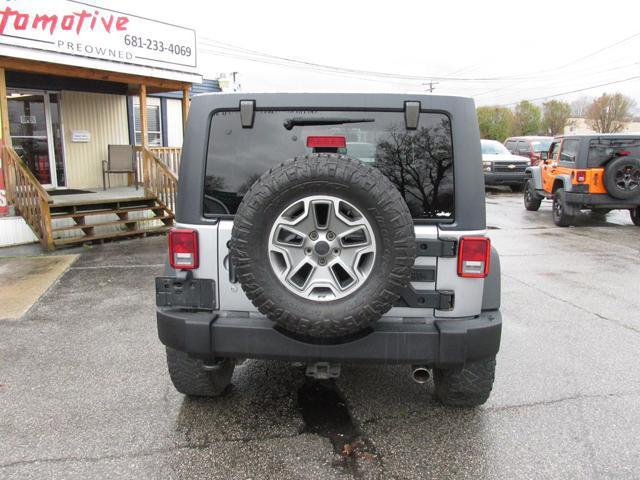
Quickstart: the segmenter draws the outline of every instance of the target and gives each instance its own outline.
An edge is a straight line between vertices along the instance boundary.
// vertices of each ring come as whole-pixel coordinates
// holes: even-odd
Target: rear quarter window
[[[203,208],[204,215],[210,217],[234,215],[245,193],[263,173],[288,159],[315,152],[307,146],[307,137],[312,136],[344,136],[346,147],[334,151],[354,157],[380,170],[396,187],[407,204],[415,220],[454,220],[453,154],[451,124],[448,116],[442,113],[421,112],[418,130],[405,130],[403,111],[383,111],[257,110],[253,128],[242,128],[238,111],[215,111],[211,120],[205,174]],[[297,125],[287,130],[285,123],[292,118],[317,119],[364,119],[368,121],[330,125]]]
[[[589,143],[588,164],[589,169],[599,167],[605,164],[610,160],[624,154],[632,156],[636,158],[640,158],[640,137],[631,137],[627,138],[601,138],[591,139]]]

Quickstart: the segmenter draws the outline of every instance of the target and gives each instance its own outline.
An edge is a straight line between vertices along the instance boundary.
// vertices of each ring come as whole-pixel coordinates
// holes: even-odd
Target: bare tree
[[[396,186],[415,217],[432,216],[443,213],[449,213],[446,206],[449,202],[446,196],[452,194],[443,190],[445,180],[450,175],[452,166],[451,129],[448,119],[443,119],[439,125],[431,127],[422,127],[415,133],[396,127],[391,127],[388,131],[388,137],[377,144],[376,165]]]
[[[588,125],[595,131],[599,133],[616,133],[624,130],[625,123],[631,120],[631,112],[635,102],[629,97],[625,96],[620,93],[613,94],[604,94],[594,100],[587,110],[586,115]]]
[[[571,116],[578,118],[585,118],[586,113],[593,100],[591,97],[586,96],[582,96],[571,103]]]

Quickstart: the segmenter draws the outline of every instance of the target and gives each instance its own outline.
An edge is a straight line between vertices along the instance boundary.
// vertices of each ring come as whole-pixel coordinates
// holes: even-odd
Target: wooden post
[[[0,122],[1,126],[0,133],[0,217],[5,216],[9,214],[7,194],[6,193],[5,179],[6,165],[3,165],[2,154],[5,150],[1,147],[5,142],[11,147],[10,127],[9,123],[8,110],[7,93],[5,72],[4,68],[0,68]]]
[[[190,86],[183,87],[182,106],[183,132],[186,125],[190,103],[190,97],[189,99],[190,90]]]
[[[0,68],[0,105],[1,115],[0,122],[2,126],[0,137],[6,142],[10,142],[10,129],[8,113],[7,93],[5,72],[4,68]]]
[[[148,123],[147,108],[146,85],[141,83],[139,90],[140,115],[141,135],[142,157],[143,170],[142,174],[145,191],[149,190],[151,182],[150,176],[151,174],[150,168],[151,168],[147,154],[148,142]]]

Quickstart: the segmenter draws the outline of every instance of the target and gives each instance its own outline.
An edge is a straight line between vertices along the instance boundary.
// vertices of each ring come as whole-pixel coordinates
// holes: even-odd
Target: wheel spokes
[[[322,301],[341,298],[358,288],[368,277],[372,270],[375,258],[375,238],[370,224],[360,211],[346,201],[330,196],[310,196],[293,203],[282,212],[271,229],[269,251],[269,258],[276,277],[290,290],[302,297]]]

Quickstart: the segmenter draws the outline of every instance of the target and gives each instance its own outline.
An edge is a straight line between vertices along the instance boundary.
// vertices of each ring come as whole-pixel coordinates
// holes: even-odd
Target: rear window
[[[592,168],[601,166],[609,160],[622,155],[630,155],[637,158],[640,157],[640,137],[632,137],[628,138],[598,138],[590,140],[589,146],[588,163],[588,167]]]
[[[541,152],[546,152],[548,151],[551,144],[551,140],[542,140],[538,141],[532,141],[531,144],[534,152],[538,153]]]
[[[487,140],[481,140],[481,151],[483,155],[509,155],[510,153],[508,149],[503,145],[497,141]]]
[[[404,112],[306,110],[302,111],[280,110],[256,110],[253,128],[242,128],[238,111],[217,111],[212,116],[207,157],[204,191],[204,216],[234,215],[243,196],[260,175],[288,159],[313,152],[332,151],[349,155],[377,168],[395,185],[406,202],[414,219],[452,219],[454,214],[452,137],[449,117],[441,113],[421,113],[418,130],[405,130]],[[345,140],[340,148],[330,149],[307,147],[308,137],[327,137],[341,137]],[[351,120],[351,122],[327,125],[308,124],[328,120]],[[285,129],[285,123],[292,119],[302,119],[306,125],[294,124]]]

